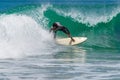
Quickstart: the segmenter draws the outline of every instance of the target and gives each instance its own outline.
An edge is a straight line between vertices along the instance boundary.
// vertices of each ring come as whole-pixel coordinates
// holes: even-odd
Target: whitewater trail
[[[41,28],[41,26],[36,23],[38,22],[34,22],[36,21],[30,17],[29,17],[25,15],[17,15],[11,14],[13,15],[1,15],[0,20],[0,58],[12,58],[21,57],[27,55],[29,55],[33,53],[41,52],[42,55],[42,51],[44,54],[43,50],[44,52],[47,46],[48,49],[51,47],[49,46],[53,44],[52,36],[51,38],[52,35],[47,31]]]

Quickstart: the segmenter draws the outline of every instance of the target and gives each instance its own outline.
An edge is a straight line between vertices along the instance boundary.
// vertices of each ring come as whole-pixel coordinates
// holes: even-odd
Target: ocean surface
[[[119,0],[61,0],[45,0],[47,1],[41,0],[1,0],[0,3],[0,80],[120,80],[120,4]],[[53,38],[53,34],[48,32],[53,22],[59,22],[68,28],[73,36],[78,36],[87,37],[88,39],[84,42],[78,45],[72,46],[64,46],[56,44]],[[68,37],[64,33],[58,31],[57,36],[59,38]]]

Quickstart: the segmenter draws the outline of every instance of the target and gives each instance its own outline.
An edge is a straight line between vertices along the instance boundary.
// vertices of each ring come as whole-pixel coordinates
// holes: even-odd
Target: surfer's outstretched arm
[[[53,31],[53,29],[52,27],[49,31],[49,32]]]
[[[48,31],[51,32],[53,31],[54,34],[54,38],[56,38],[56,30],[53,28],[52,28]]]

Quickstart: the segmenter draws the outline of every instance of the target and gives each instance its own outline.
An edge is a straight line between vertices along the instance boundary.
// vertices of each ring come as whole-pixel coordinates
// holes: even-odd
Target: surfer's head
[[[62,25],[58,22],[54,22],[56,23],[53,23],[53,27],[57,27],[56,28]]]

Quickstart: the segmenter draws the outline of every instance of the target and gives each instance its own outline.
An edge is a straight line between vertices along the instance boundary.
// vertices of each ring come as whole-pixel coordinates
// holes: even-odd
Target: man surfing
[[[61,31],[65,33],[66,35],[67,33],[67,36],[71,38],[71,40],[69,44],[73,43],[71,42],[75,42],[75,41],[72,37],[69,30],[64,26],[59,23],[60,22],[55,22],[54,24],[53,22],[52,28],[51,26],[50,32],[53,31],[54,33],[54,38],[56,38],[56,35],[57,31]]]

